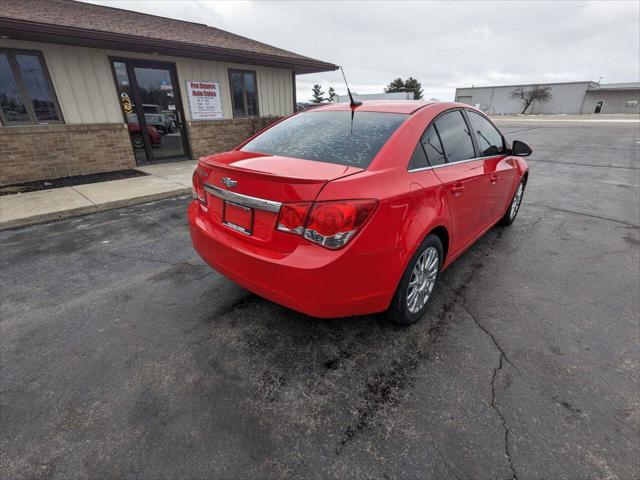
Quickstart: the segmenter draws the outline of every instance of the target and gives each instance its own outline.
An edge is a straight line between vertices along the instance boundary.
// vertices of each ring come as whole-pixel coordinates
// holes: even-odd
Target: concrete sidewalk
[[[0,201],[0,230],[61,219],[78,215],[90,213],[187,194],[191,191],[192,176],[197,161],[182,161],[178,162],[138,167],[137,169],[148,174],[147,176],[111,181],[1,196]]]

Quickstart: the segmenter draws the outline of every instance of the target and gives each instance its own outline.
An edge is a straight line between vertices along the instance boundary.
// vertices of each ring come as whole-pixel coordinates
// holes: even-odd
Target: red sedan
[[[518,213],[528,175],[528,166],[521,157],[531,155],[531,148],[518,140],[509,145],[497,127],[481,111],[459,103],[393,102],[366,102],[362,105],[336,104],[293,115],[269,127],[230,152],[201,158],[193,178],[194,199],[188,212],[192,244],[205,261],[221,273],[260,296],[312,316],[330,318],[386,311],[391,320],[404,326],[422,318],[441,272],[495,224],[510,225]]]

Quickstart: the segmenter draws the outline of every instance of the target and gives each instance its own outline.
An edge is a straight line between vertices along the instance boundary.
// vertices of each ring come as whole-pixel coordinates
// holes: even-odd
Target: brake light
[[[277,224],[277,229],[281,231],[302,235],[304,231],[304,226],[311,203],[306,201],[305,203],[285,204],[281,207]]]
[[[284,204],[281,208],[277,224],[278,230],[299,235],[326,248],[333,249],[339,249],[346,245],[362,227],[370,217],[377,205],[377,200],[346,200],[342,201],[310,202],[291,204]]]
[[[199,200],[201,203],[206,204],[206,199],[204,187],[204,178],[206,174],[198,168],[193,172],[192,183],[192,194],[193,198]]]

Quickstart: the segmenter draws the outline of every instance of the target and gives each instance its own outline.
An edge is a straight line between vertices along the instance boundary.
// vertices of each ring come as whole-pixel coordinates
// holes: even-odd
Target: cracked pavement
[[[58,478],[238,478],[627,479],[639,477],[640,440],[639,209],[640,141],[637,124],[510,123],[503,130],[532,145],[531,175],[519,217],[511,228],[493,228],[444,273],[434,293],[427,319],[407,329],[393,326],[374,316],[325,321],[309,318],[252,295],[205,266],[190,246],[185,213],[187,198],[183,197],[0,233],[0,477],[9,479]]]

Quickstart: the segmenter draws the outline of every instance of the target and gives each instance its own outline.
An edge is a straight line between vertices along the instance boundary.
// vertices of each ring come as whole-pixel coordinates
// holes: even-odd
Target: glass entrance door
[[[186,158],[188,154],[186,138],[186,129],[180,96],[173,65],[160,63],[126,59],[127,60],[112,60],[113,68],[123,113],[129,132],[137,163],[145,163],[165,160]]]

